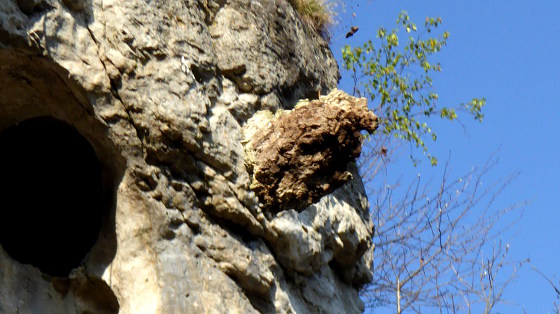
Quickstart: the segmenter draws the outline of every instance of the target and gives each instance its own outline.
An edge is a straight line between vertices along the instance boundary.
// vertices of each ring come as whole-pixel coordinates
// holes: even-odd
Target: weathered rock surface
[[[1,154],[15,154],[0,170],[14,177],[4,177],[0,190],[0,219],[11,219],[10,234],[0,233],[0,312],[103,313],[147,313],[358,312],[364,309],[357,289],[371,278],[372,228],[363,186],[352,165],[348,168],[354,178],[321,198],[296,202],[294,207],[269,216],[250,187],[252,180],[246,167],[243,144],[243,127],[258,110],[276,111],[293,108],[296,100],[335,88],[338,78],[337,66],[324,40],[303,24],[287,1],[218,1],[8,0],[0,2],[0,133],[19,124],[38,129],[56,123],[74,128],[90,144],[95,157],[54,164],[46,162],[77,150],[91,157],[70,141],[47,137],[41,148],[21,152],[0,147]],[[89,218],[81,213],[88,199],[76,202],[64,192],[82,187],[79,174],[96,165],[99,170],[98,233],[93,233],[93,247],[71,232],[69,225],[91,227]],[[80,251],[85,244],[87,253],[74,268],[55,268],[56,273],[36,261],[45,257],[51,265],[67,256],[52,252]],[[23,237],[42,239],[42,253],[21,262],[17,243]],[[59,212],[60,205],[73,214],[65,219],[40,219]],[[18,179],[18,171],[36,163],[38,170]],[[15,182],[22,185],[6,194],[2,187]],[[42,222],[48,225],[40,232],[28,226]],[[8,142],[21,140],[21,135],[14,131]],[[66,234],[63,242],[51,237]],[[21,211],[27,214],[10,215],[10,211]]]
[[[277,118],[269,111],[258,112],[249,122],[245,129],[246,164],[253,179],[251,186],[267,210],[276,211],[294,209],[298,211],[316,202],[322,197],[349,181],[352,176],[347,169],[348,164],[360,155],[363,138],[360,131],[364,130],[371,134],[377,127],[377,118],[367,107],[366,99],[351,97],[338,89],[317,100],[309,102],[301,102],[294,110],[281,112]]]

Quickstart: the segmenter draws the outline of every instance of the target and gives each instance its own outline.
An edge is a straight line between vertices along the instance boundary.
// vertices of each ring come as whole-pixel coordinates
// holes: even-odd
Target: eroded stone
[[[67,277],[55,278],[11,256],[0,246],[0,312],[105,313],[298,312],[358,312],[364,308],[357,289],[371,271],[371,222],[358,177],[353,173],[353,179],[309,207],[309,194],[296,203],[289,216],[269,217],[251,188],[253,172],[246,171],[242,129],[258,109],[290,110],[297,99],[335,88],[340,74],[326,42],[304,24],[286,1],[142,1],[8,0],[0,2],[0,132],[33,117],[49,117],[70,125],[90,143],[101,166],[103,214],[99,236],[86,255]],[[361,124],[357,114],[329,107],[335,117],[346,117],[330,125],[352,121]],[[354,128],[343,126],[348,138],[346,156],[356,153]],[[318,193],[312,194],[311,201],[330,190],[329,186]],[[345,180],[342,168],[338,183],[328,182],[332,188]]]
[[[292,209],[299,211],[317,201],[323,196],[330,193],[353,177],[347,170],[347,164],[359,156],[363,139],[361,132],[363,130],[371,134],[377,127],[377,117],[367,108],[366,99],[352,97],[336,89],[328,95],[314,101],[300,102],[294,110],[280,112],[274,116],[269,112],[261,112],[249,121],[249,125],[245,127],[245,141],[246,163],[253,180],[250,188],[255,191],[264,207],[273,212]]]

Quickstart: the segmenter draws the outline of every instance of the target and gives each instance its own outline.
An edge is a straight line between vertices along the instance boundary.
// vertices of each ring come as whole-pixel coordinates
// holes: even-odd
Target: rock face
[[[260,109],[275,113],[293,108],[296,100],[336,88],[338,69],[326,43],[305,24],[286,1],[227,1],[5,0],[0,2],[0,170],[3,175],[0,187],[0,222],[0,312],[101,313],[144,313],[361,312],[363,308],[357,289],[371,279],[372,229],[365,192],[354,165],[346,163],[359,152],[356,129],[348,125],[351,121],[369,130],[366,114],[328,106],[336,118],[331,127],[339,125],[349,140],[342,168],[323,168],[334,174],[334,182],[326,172],[310,192],[269,211],[267,197],[280,200],[279,185],[264,190],[255,188],[261,199],[251,189],[256,166],[245,167],[244,130],[260,127],[247,121]],[[321,103],[300,110],[321,110]],[[335,151],[326,151],[320,158],[329,158]]]

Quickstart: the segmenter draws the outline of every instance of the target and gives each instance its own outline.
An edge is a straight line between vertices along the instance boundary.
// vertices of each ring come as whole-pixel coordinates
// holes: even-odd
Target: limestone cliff
[[[336,99],[305,108],[333,113],[323,117],[334,127],[326,131],[332,140],[309,156],[334,159],[339,168],[326,168],[302,179],[307,190],[302,198],[282,198],[278,184],[259,189],[255,174],[266,167],[245,155],[247,130],[258,128],[265,133],[268,126],[253,124],[264,109],[272,115],[293,108],[297,100],[335,89],[340,74],[326,42],[303,22],[286,0],[260,1],[236,0],[163,1],[73,0],[3,0],[0,4],[0,169],[3,175],[0,186],[0,313],[50,312],[55,313],[250,313],[255,312],[350,313],[364,310],[357,289],[371,279],[372,227],[363,185],[351,160],[359,153],[359,129],[372,130],[374,117],[363,110],[363,101],[345,97],[357,110],[336,109]],[[294,164],[275,174],[280,183],[284,175],[315,163]],[[344,149],[330,149],[334,143],[344,143]],[[299,155],[305,145],[293,151]]]

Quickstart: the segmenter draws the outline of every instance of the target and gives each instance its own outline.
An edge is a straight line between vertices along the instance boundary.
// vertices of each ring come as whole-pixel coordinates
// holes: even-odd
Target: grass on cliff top
[[[328,39],[328,27],[333,23],[334,19],[334,13],[328,4],[326,0],[288,0],[293,7],[311,27],[312,27],[326,39]]]

